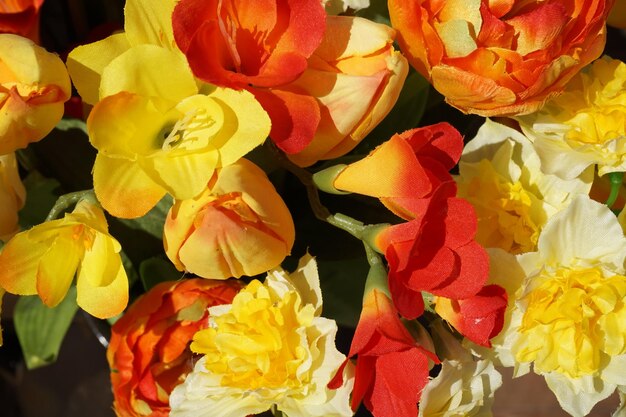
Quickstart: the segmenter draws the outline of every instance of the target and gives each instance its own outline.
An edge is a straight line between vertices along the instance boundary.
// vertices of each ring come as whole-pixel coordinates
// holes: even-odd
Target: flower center
[[[309,373],[301,369],[310,359],[311,354],[306,346],[306,335],[296,330],[311,324],[314,316],[313,306],[307,305],[302,308],[300,296],[294,291],[289,292],[283,297],[279,299],[258,281],[254,280],[234,298],[231,309],[224,314],[210,317],[210,327],[197,333],[191,347],[195,352],[206,355],[206,370],[221,376],[221,385],[251,391],[262,389],[287,389],[302,386],[310,380]]]
[[[194,150],[206,147],[210,136],[206,134],[215,123],[205,109],[199,108],[185,112],[183,117],[176,121],[173,126],[169,125],[162,129],[161,134],[164,138],[161,149],[164,151],[171,151],[175,149],[188,150]]]
[[[541,372],[559,372],[573,378],[596,373],[606,361],[606,355],[613,356],[626,353],[626,277],[619,275],[605,277],[601,270],[596,268],[583,270],[560,269],[553,273],[542,272],[536,279],[541,283],[523,297],[522,301],[526,306],[520,329],[520,341],[514,348],[516,359],[520,362],[534,362],[535,369]]]
[[[483,159],[478,165],[479,174],[473,177],[468,183],[460,184],[459,191],[460,195],[470,201],[475,208],[479,224],[477,236],[478,242],[487,247],[499,247],[511,253],[521,253],[535,250],[542,221],[538,218],[540,211],[532,209],[539,202],[534,194],[525,189],[523,184],[519,181],[513,182],[509,181],[497,172],[489,161]]]

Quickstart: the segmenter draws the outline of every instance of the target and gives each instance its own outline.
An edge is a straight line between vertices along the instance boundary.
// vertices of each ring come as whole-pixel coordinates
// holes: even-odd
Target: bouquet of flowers
[[[626,170],[626,64],[605,51],[608,25],[626,28],[626,2],[621,0],[275,0],[131,0],[101,3],[121,25],[95,25],[87,18],[98,2],[72,2],[70,23],[47,18],[44,0],[8,0],[0,6],[0,291],[12,304],[12,321],[27,366],[32,369],[54,362],[73,316],[81,309],[93,325],[104,326],[114,410],[119,417],[243,417],[252,415],[342,417],[356,414],[380,417],[489,416],[504,366],[516,377],[532,372],[544,378],[563,411],[574,417],[588,416],[595,404],[611,396],[620,398],[613,417],[626,417],[626,219],[623,174]],[[55,48],[47,37],[55,26],[72,27],[76,40]]]

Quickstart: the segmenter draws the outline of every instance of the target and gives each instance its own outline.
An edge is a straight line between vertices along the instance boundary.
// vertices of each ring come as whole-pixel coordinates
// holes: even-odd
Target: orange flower
[[[614,0],[565,0],[530,2],[522,0],[389,0],[389,9],[392,25],[399,31],[398,42],[414,67],[431,81],[435,88],[446,97],[447,102],[465,112],[486,116],[524,114],[537,110],[546,100],[562,91],[565,83],[583,67],[601,55],[605,41],[605,22]]]
[[[0,241],[6,241],[18,231],[18,210],[23,207],[25,200],[25,190],[19,176],[17,162],[14,153],[4,155],[0,155]]]
[[[70,80],[65,66],[59,57],[34,44],[31,40],[12,34],[0,34],[0,154],[6,154],[25,147],[31,142],[39,141],[50,132],[62,117],[64,110],[64,102],[71,97]]]
[[[44,0],[3,0],[0,4],[0,33],[15,33],[27,37],[38,43],[39,33],[39,12]]]
[[[243,158],[236,163],[220,169],[213,177],[207,189],[195,198],[176,201],[168,214],[164,229],[164,241],[166,254],[179,270],[185,270],[203,277],[221,279],[245,275],[252,276],[266,271],[279,265],[290,252],[295,238],[294,224],[288,209],[262,170]]]
[[[169,413],[169,395],[174,387],[183,381],[185,377],[193,368],[192,353],[188,347],[194,334],[208,325],[208,307],[230,303],[240,288],[240,283],[232,281],[216,281],[201,279],[189,279],[181,281],[162,283],[154,287],[135,302],[115,324],[112,328],[112,334],[107,353],[107,358],[110,366],[115,410],[118,417],[167,417]]]

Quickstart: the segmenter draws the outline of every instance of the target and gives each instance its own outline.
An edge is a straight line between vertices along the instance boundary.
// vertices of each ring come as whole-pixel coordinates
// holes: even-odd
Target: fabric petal
[[[172,26],[172,15],[176,2],[172,1],[133,0],[127,2],[124,9],[125,31],[128,40],[131,45],[148,44],[156,45],[171,49],[175,49],[175,44]]]
[[[64,230],[53,242],[47,251],[42,257],[37,272],[37,291],[42,301],[49,307],[54,307],[64,299],[75,275],[80,259],[81,253],[77,241],[73,238],[71,230]]]
[[[0,253],[0,286],[12,294],[29,295],[37,294],[37,270],[41,259],[48,249],[47,243],[32,241],[28,236],[28,232],[23,232],[17,234],[5,244]]]

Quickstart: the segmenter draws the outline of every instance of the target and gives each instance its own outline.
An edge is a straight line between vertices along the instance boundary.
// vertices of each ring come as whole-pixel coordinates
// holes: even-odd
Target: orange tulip
[[[0,4],[0,33],[15,33],[27,37],[38,43],[39,35],[39,12],[44,0],[3,0]]]
[[[14,34],[0,34],[0,154],[6,154],[25,147],[30,143],[40,140],[50,132],[62,117],[64,110],[64,104],[71,96],[70,80],[65,66],[59,57],[34,44],[31,40]]]
[[[581,68],[601,55],[605,42],[605,22],[614,0],[564,0],[532,2],[521,0],[389,0],[389,9],[392,25],[399,31],[398,42],[414,67],[432,82],[435,88],[446,97],[448,103],[467,113],[476,113],[484,116],[526,114],[538,110],[547,99],[560,93],[565,85]]]
[[[175,282],[165,282],[155,286],[133,304],[112,328],[112,333],[107,355],[110,368],[115,410],[118,417],[167,417],[169,413],[169,394],[175,386],[183,381],[185,377],[193,368],[192,353],[188,348],[194,334],[208,325],[208,308],[216,305],[229,304],[240,289],[240,283],[232,281],[225,282],[200,279],[189,279]]]
[[[166,254],[179,270],[185,270],[203,277],[221,279],[245,275],[252,276],[266,271],[279,265],[290,252],[295,238],[294,224],[288,209],[262,170],[243,158],[236,163],[220,169],[211,180],[207,189],[195,198],[176,201],[168,214],[164,229],[164,241]]]

